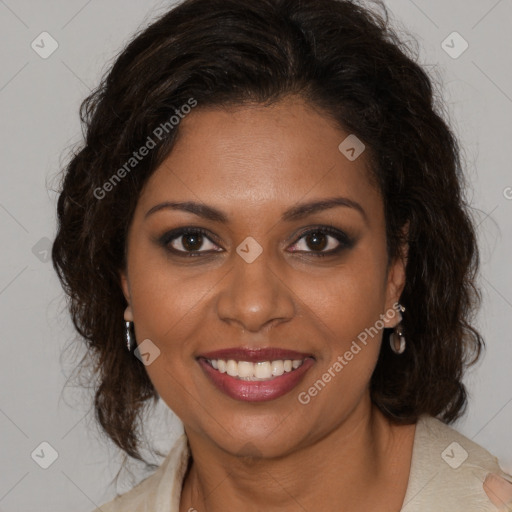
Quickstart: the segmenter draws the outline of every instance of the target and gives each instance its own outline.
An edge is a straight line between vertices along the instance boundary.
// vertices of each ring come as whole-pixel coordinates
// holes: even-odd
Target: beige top
[[[439,420],[430,416],[425,415],[420,417],[416,428],[408,486],[401,512],[483,512],[512,511],[512,477],[504,472],[499,465],[498,459],[483,448]],[[181,434],[162,463],[156,471],[129,491],[96,509],[92,512],[179,512],[179,507],[182,484],[190,455],[186,434]],[[485,478],[492,472],[499,477]]]

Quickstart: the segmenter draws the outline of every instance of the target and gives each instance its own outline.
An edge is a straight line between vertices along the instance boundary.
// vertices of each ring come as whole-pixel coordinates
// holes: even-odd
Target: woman
[[[461,380],[467,366],[478,359],[484,342],[471,322],[479,297],[474,284],[478,261],[474,229],[462,192],[463,179],[456,138],[433,106],[433,87],[426,73],[416,64],[384,18],[347,0],[186,0],[151,25],[127,45],[100,86],[82,105],[87,140],[67,166],[58,205],[59,229],[53,250],[53,263],[71,300],[70,307],[76,329],[85,339],[99,381],[95,402],[97,418],[106,433],[128,455],[143,460],[139,451],[145,405],[160,398],[182,421],[185,430],[156,472],[127,493],[102,506],[101,511],[166,512],[239,510],[422,511],[511,510],[512,478],[502,471],[496,458],[448,426],[465,412],[466,392]]]

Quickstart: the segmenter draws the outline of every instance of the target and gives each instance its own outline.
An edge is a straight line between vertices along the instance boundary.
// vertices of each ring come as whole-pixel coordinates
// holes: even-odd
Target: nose
[[[295,305],[293,293],[279,273],[270,267],[264,251],[255,261],[248,263],[238,256],[235,257],[234,267],[223,281],[223,285],[218,295],[216,304],[218,317],[223,321],[232,325],[239,325],[245,330],[252,332],[258,332],[276,324],[290,320],[295,314]]]

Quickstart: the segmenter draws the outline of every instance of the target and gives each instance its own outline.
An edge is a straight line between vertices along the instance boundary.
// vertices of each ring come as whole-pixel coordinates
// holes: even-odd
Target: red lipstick
[[[278,348],[229,348],[201,354],[197,358],[198,363],[209,380],[216,388],[228,396],[238,401],[261,402],[276,399],[288,393],[300,383],[309,369],[314,365],[315,359],[311,354]],[[272,376],[264,380],[246,380],[236,376],[232,376],[213,367],[210,361],[245,361],[251,363],[279,361],[301,361],[300,366],[289,371],[285,371],[282,375]]]

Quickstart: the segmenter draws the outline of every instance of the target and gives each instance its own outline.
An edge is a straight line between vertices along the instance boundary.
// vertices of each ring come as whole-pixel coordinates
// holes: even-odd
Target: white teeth
[[[231,376],[244,380],[249,380],[253,381],[260,380],[268,380],[292,371],[302,366],[304,360],[285,360],[263,361],[254,363],[246,361],[224,360],[208,360],[212,367],[222,373],[226,373]]]
[[[272,375],[275,376],[279,376],[283,374],[284,374],[284,365],[282,360],[275,360],[274,362],[273,360],[271,364],[272,368]]]
[[[216,362],[218,366],[218,371],[221,373],[225,373],[226,371],[226,366],[227,366],[225,361],[223,360],[217,360]],[[213,367],[213,364],[212,365]]]
[[[253,363],[244,361],[240,361],[238,364],[238,376],[241,377],[253,377],[254,367]]]
[[[271,364],[268,360],[264,362],[259,362],[255,364],[254,365],[254,377],[261,379],[267,379],[271,377],[272,375]]]
[[[232,360],[228,360],[227,363],[227,374],[234,377],[238,376],[238,364],[236,361]]]

